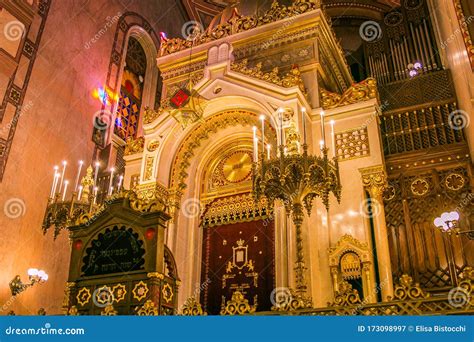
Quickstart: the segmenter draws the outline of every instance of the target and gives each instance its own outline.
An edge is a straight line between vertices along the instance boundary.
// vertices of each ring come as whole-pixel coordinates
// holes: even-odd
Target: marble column
[[[383,192],[387,184],[387,177],[383,166],[382,165],[358,170],[361,172],[364,189],[370,194],[372,206],[372,216],[374,227],[374,236],[378,267],[380,285],[383,301],[387,301],[389,297],[393,297],[393,284],[391,264],[388,237],[383,200]]]

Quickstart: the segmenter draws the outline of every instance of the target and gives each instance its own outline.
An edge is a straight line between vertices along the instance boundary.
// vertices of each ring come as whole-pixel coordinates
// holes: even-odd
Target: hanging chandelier
[[[306,141],[305,112],[304,107],[301,111],[302,118],[303,136],[302,152],[298,141],[296,148],[291,148],[291,142],[286,142],[283,126],[283,109],[278,110],[280,129],[280,142],[277,153],[271,156],[271,145],[265,145],[264,136],[264,123],[265,117],[261,115],[262,127],[261,142],[257,139],[256,127],[253,128],[254,138],[253,187],[254,194],[258,200],[262,196],[266,197],[268,203],[273,203],[278,200],[282,202],[288,215],[290,214],[296,229],[296,256],[295,269],[296,286],[295,297],[283,307],[276,308],[276,310],[290,310],[311,307],[311,298],[306,295],[307,287],[305,277],[306,268],[304,258],[302,231],[302,226],[305,209],[310,216],[313,205],[313,200],[317,197],[321,198],[325,207],[329,210],[329,194],[333,193],[339,203],[341,195],[341,187],[337,157],[335,152],[333,158],[329,158],[324,138],[324,112],[321,112],[321,131],[323,139],[320,144],[321,155],[317,156],[308,154],[308,146]],[[259,155],[259,147],[261,143],[261,153]]]

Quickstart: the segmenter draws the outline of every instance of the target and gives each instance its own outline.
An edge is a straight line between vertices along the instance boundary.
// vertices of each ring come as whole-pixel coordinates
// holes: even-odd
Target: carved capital
[[[381,201],[383,192],[387,186],[387,176],[384,167],[380,165],[378,166],[360,169],[359,170],[361,174],[364,188],[368,191],[373,198]]]

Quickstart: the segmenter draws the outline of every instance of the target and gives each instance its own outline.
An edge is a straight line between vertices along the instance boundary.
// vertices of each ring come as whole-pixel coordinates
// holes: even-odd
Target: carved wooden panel
[[[439,288],[452,285],[449,274],[447,262],[446,245],[441,232],[434,227],[433,220],[444,211],[457,210],[461,216],[460,225],[462,230],[471,230],[473,226],[474,198],[469,183],[469,171],[464,166],[442,170],[428,170],[421,172],[389,179],[389,185],[384,195],[384,199],[393,273],[395,280],[403,274],[411,274],[422,287],[431,288]],[[473,241],[465,235],[457,236],[453,234],[449,239],[454,251],[457,270],[459,275],[464,267],[474,265]]]

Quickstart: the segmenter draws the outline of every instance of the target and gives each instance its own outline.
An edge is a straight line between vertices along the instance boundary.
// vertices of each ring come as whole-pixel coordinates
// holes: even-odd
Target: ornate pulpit
[[[174,314],[176,306],[179,281],[173,256],[164,243],[165,224],[169,219],[164,202],[158,198],[150,200],[141,199],[133,191],[124,191],[109,198],[98,210],[81,216],[73,225],[68,227],[72,244],[69,275],[63,307],[65,313],[72,315],[163,315]]]

